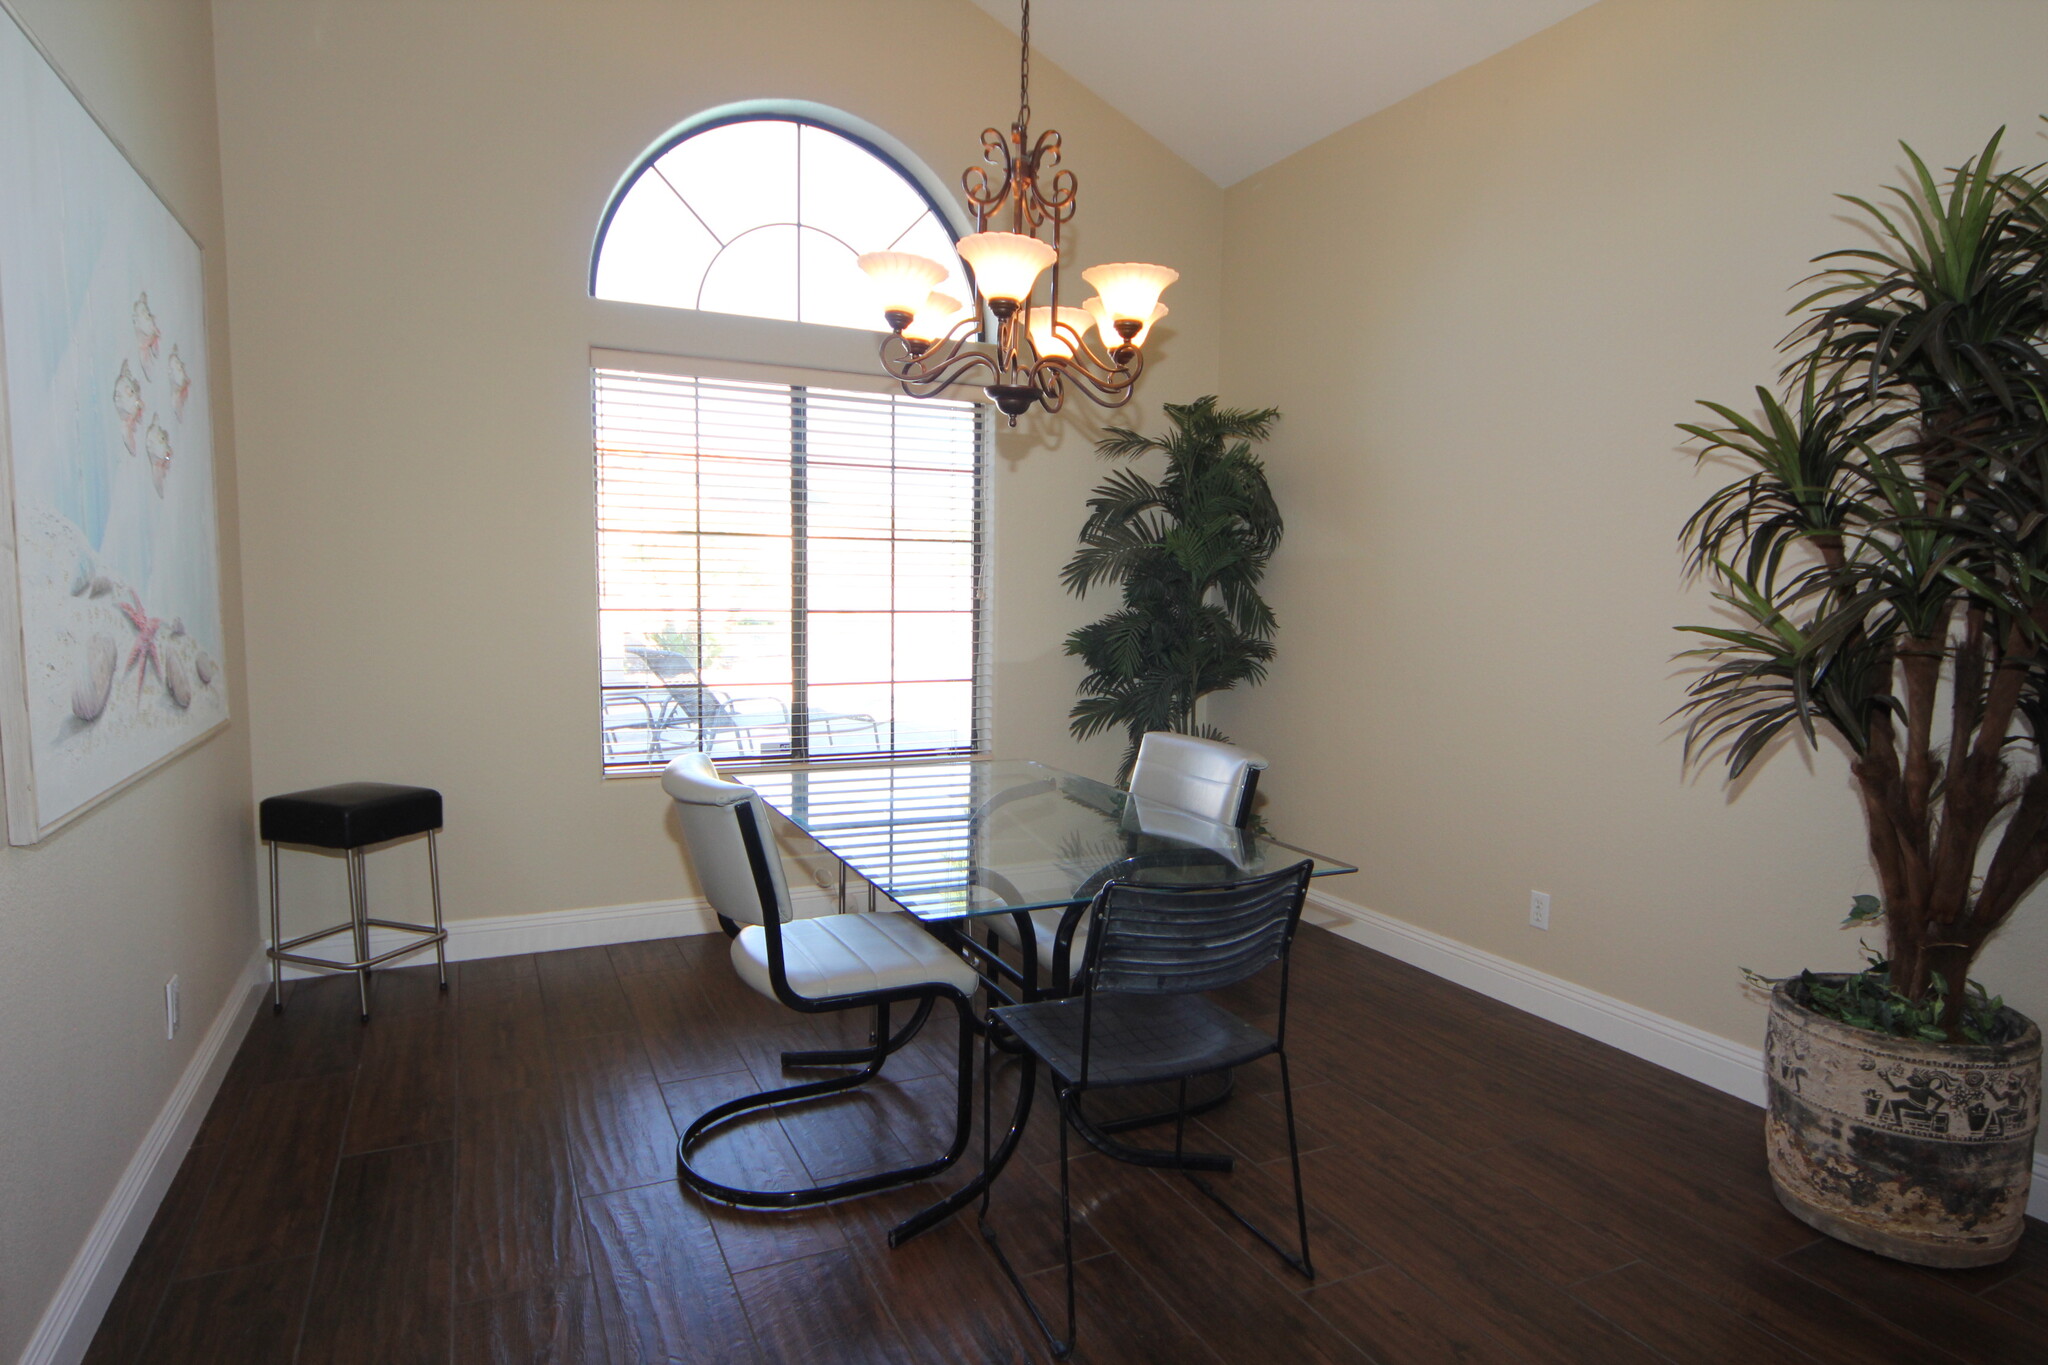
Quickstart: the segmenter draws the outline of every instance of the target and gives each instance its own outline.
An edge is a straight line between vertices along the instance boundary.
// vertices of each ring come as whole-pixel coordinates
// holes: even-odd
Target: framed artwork
[[[201,741],[227,721],[203,289],[199,247],[4,8],[0,8],[0,756],[10,843],[32,844],[115,791]]]

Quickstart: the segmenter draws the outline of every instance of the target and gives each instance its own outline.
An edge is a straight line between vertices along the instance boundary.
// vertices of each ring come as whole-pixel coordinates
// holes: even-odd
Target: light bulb
[[[1029,298],[1038,275],[1056,259],[1056,252],[1049,244],[1028,235],[1004,232],[980,232],[961,238],[957,244],[958,253],[974,269],[976,285],[983,298],[990,301],[1003,300],[1018,304]]]
[[[946,269],[935,261],[913,253],[887,251],[861,254],[857,262],[874,287],[877,299],[893,328],[900,331],[926,300],[933,287],[945,279]]]
[[[1141,263],[1113,263],[1094,267],[1082,272],[1084,279],[1098,290],[1105,308],[1112,318],[1142,321],[1149,319],[1163,289],[1179,278],[1178,272],[1163,266]]]
[[[965,311],[958,300],[946,294],[934,291],[928,294],[924,304],[917,309],[913,318],[902,330],[907,339],[929,343],[945,337],[964,316]]]
[[[1168,314],[1169,310],[1164,304],[1155,305],[1134,336],[1127,342],[1116,329],[1116,319],[1108,310],[1100,296],[1089,298],[1083,308],[1095,322],[1102,343],[1113,351],[1127,344],[1134,347],[1142,346],[1153,324]]]
[[[1040,357],[1071,357],[1073,350],[1071,343],[1056,330],[1051,309],[1042,306],[1029,309],[1027,323],[1032,344]],[[1082,308],[1062,306],[1058,311],[1058,320],[1078,335],[1085,333],[1092,320],[1088,311]]]

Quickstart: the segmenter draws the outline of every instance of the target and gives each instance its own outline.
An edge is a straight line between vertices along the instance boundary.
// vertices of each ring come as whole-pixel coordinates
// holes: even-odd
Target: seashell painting
[[[111,692],[117,660],[117,650],[114,641],[105,635],[95,635],[89,644],[85,663],[79,674],[72,697],[72,711],[78,719],[88,722],[96,721],[104,711]]]
[[[154,373],[152,362],[157,359],[160,353],[162,333],[149,304],[147,293],[141,292],[132,308],[132,319],[144,378],[152,378]]]
[[[24,33],[7,0],[0,0],[0,308],[8,332],[0,354],[0,596],[7,606],[0,634],[6,666],[0,681],[0,850],[36,844],[122,786],[189,751],[229,721],[219,537],[208,337],[208,289],[199,246]],[[198,678],[200,651],[210,653],[211,683]]]
[[[159,497],[163,495],[166,476],[172,459],[172,449],[168,433],[156,419],[151,418],[145,437],[145,450],[154,487]]]
[[[175,420],[182,421],[191,386],[191,380],[176,344],[173,344],[167,363],[167,373],[172,392],[172,403]]]
[[[135,454],[137,434],[144,411],[144,399],[128,361],[124,358],[112,392],[113,405],[122,425],[125,446],[131,455]]]
[[[210,685],[214,678],[216,671],[216,665],[211,656],[202,651],[196,656],[195,669],[201,685]]]
[[[165,683],[171,698],[180,709],[190,708],[193,692],[191,682],[184,665],[176,651],[166,651],[161,655],[160,662]]]

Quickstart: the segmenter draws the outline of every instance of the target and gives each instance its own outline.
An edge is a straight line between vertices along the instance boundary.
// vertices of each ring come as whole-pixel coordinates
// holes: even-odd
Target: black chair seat
[[[263,841],[337,849],[355,849],[442,828],[442,794],[431,788],[358,781],[265,798],[260,805],[260,834]]]
[[[1106,992],[1095,994],[1087,1076],[1081,1074],[1085,1000],[1077,998],[1001,1007],[993,1013],[1032,1052],[1045,1061],[1065,1085],[1083,1082],[1089,1087],[1147,1084],[1190,1077],[1246,1064],[1278,1050],[1277,1040],[1199,995],[1140,995]]]

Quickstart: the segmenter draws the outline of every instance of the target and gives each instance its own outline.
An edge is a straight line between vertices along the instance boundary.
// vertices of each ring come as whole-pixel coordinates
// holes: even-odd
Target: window
[[[746,765],[976,753],[985,727],[982,658],[980,404],[862,391],[856,376],[788,375],[738,378],[661,371],[704,365],[602,353],[593,369],[604,759],[606,771],[642,771],[692,749]]]
[[[971,298],[948,224],[914,180],[866,145],[830,128],[788,117],[754,117],[699,126],[649,159],[615,200],[600,231],[590,291],[599,298],[877,330],[883,326],[870,286],[855,262],[858,254],[882,250],[909,250],[946,264],[951,273],[939,290],[963,301]]]

